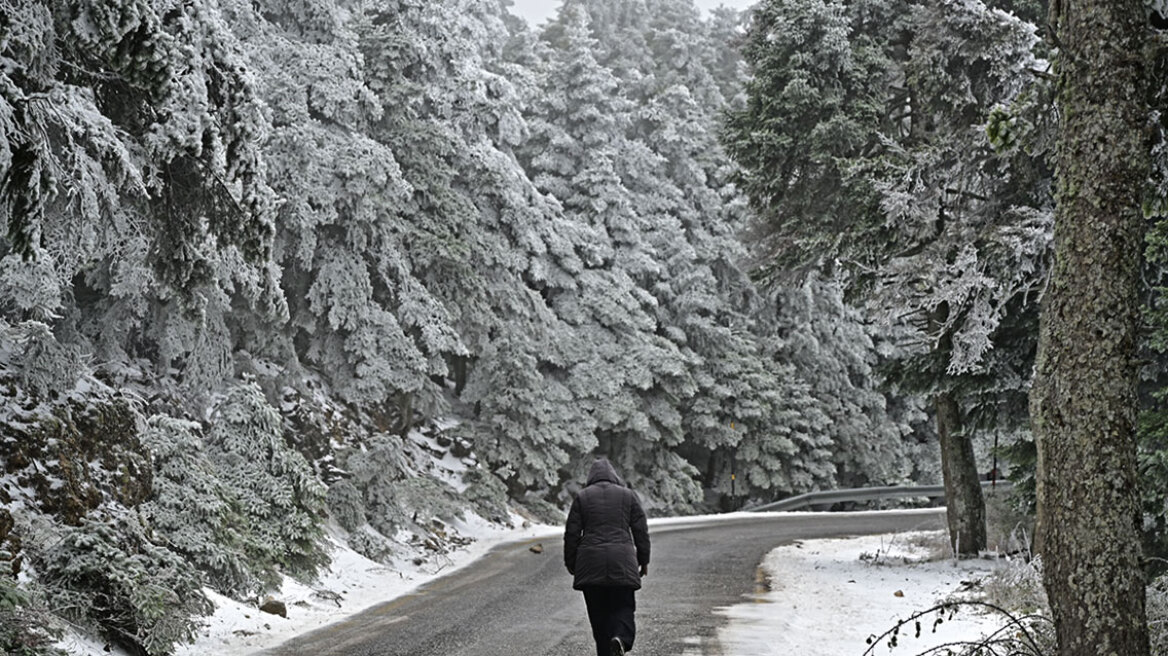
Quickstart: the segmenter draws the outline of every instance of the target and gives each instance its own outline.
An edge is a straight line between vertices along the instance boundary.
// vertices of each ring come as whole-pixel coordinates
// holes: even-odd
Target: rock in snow
[[[287,609],[285,603],[268,596],[261,605],[259,609],[263,612],[281,616],[279,617],[287,618]]]

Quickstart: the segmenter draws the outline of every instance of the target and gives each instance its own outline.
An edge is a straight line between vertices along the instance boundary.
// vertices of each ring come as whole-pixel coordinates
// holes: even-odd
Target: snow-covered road
[[[471,566],[421,587],[416,592],[263,652],[271,656],[408,656],[501,656],[505,654],[555,655],[588,654],[592,652],[582,599],[570,587],[570,579],[563,569],[559,541],[556,537],[502,545]],[[645,656],[712,655],[751,656],[722,648],[717,634],[728,625],[725,611],[761,592],[759,565],[775,547],[801,540],[853,535],[866,535],[940,528],[943,516],[940,511],[833,514],[735,514],[707,520],[667,520],[651,524],[654,552],[651,574],[638,598],[639,633],[635,653]],[[537,542],[543,545],[542,553],[533,553],[529,548]]]

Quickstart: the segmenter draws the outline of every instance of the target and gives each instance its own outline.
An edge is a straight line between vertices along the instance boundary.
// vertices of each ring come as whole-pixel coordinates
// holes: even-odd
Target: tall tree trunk
[[[397,401],[399,414],[399,424],[397,428],[398,435],[403,438],[407,437],[414,424],[414,407],[415,393],[403,393],[398,395]]]
[[[976,555],[986,547],[985,504],[971,441],[965,432],[957,400],[951,392],[941,392],[935,398],[936,421],[941,449],[943,482],[945,489],[950,543],[955,552],[966,555]]]
[[[466,385],[468,378],[470,356],[453,356],[453,357],[452,372],[455,385],[454,391],[455,395],[461,395]]]
[[[1147,656],[1149,649],[1144,603],[1145,583],[1142,571],[1136,469],[1136,332],[1139,313],[1138,278],[1143,226],[1139,197],[1147,172],[1145,77],[1141,60],[1145,32],[1143,3],[1139,0],[1062,0],[1052,4],[1051,19],[1059,37],[1060,107],[1055,226],[1055,264],[1043,304],[1036,376],[1031,395],[1031,415],[1038,448],[1038,533],[1046,586],[1057,631],[1060,656]]]
[[[957,396],[951,391],[946,390],[935,394],[934,404],[942,461],[942,473],[946,496],[947,518],[951,547],[956,554],[975,555],[985,548],[987,543],[984,496],[981,487],[971,437],[965,431]],[[931,334],[942,333],[937,345],[938,352],[946,357],[952,352],[952,336],[944,329],[950,310],[947,303],[941,303],[931,315],[928,329]]]

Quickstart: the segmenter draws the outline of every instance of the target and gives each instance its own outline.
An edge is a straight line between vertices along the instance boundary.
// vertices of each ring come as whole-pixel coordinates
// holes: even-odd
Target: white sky
[[[527,19],[530,24],[537,25],[553,15],[560,4],[560,0],[513,0],[514,4],[512,11],[516,14]],[[758,0],[695,0],[695,5],[704,10],[710,10],[720,5],[724,5],[741,10],[755,4]]]

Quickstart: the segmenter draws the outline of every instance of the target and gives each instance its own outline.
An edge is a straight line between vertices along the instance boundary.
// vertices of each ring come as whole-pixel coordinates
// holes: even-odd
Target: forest
[[[137,654],[166,655],[191,638],[210,606],[204,588],[242,599],[275,587],[284,576],[309,579],[328,562],[327,535],[378,561],[410,541],[437,539],[433,523],[469,512],[506,524],[513,509],[558,523],[595,455],[611,458],[653,516],[725,511],[823,488],[945,482],[969,512],[950,511],[950,530],[974,554],[985,543],[979,479],[996,466],[1015,480],[1019,507],[1033,513],[1039,472],[1029,406],[1040,342],[1039,311],[1055,267],[1061,45],[1042,0],[763,0],[750,11],[700,11],[691,0],[567,0],[549,23],[531,27],[497,0],[0,0],[0,567],[0,652],[56,654],[45,607]],[[1145,24],[1148,82],[1141,91],[1143,170],[1137,312],[1139,527],[1148,556],[1168,556],[1168,411],[1164,407],[1168,314],[1161,300],[1168,263],[1165,42]],[[1165,8],[1153,2],[1137,12],[1154,26]]]

